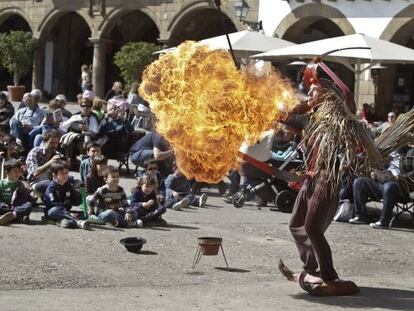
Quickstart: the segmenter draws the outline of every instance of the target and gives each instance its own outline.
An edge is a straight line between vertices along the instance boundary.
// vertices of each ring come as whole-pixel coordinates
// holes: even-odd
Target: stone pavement
[[[168,227],[150,227],[138,229],[115,229],[104,226],[95,226],[89,231],[77,229],[62,229],[54,225],[45,225],[40,220],[42,210],[36,210],[32,215],[32,225],[14,224],[0,228],[0,311],[35,311],[114,310],[351,310],[414,310],[414,231],[410,228],[397,228],[390,230],[375,230],[367,226],[333,223],[326,233],[332,247],[335,265],[341,277],[354,280],[361,288],[361,294],[351,297],[319,298],[309,296],[301,291],[298,285],[284,280],[276,268],[280,257],[291,268],[299,271],[301,266],[296,249],[287,226],[290,215],[264,208],[259,210],[249,202],[241,209],[237,209],[221,200],[216,189],[202,189],[210,194],[207,208],[191,208],[178,212],[169,210],[164,218],[170,223]],[[191,266],[197,245],[196,239],[201,236],[222,236],[227,259],[234,272],[226,272],[222,256],[204,257],[194,271]],[[118,241],[127,236],[140,236],[148,240],[140,254],[128,253]],[[127,192],[135,185],[135,179],[122,177],[121,184]]]

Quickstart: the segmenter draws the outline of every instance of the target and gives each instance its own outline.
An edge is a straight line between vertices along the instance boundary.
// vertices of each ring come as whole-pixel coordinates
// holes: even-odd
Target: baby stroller
[[[285,169],[290,170],[298,167],[302,165],[302,160],[294,160],[286,162],[274,161],[271,163],[261,162],[246,154],[239,152],[239,157],[246,161],[242,167],[242,173],[247,179],[247,183],[242,190],[234,195],[232,203],[236,208],[240,208],[244,205],[245,201],[251,199],[256,195],[266,202],[272,201],[279,210],[287,213],[292,211],[295,200],[300,187],[299,176],[282,170]]]

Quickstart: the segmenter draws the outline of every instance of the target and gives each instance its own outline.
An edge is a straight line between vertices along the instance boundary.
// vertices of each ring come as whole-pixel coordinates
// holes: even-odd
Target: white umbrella
[[[367,36],[363,34],[355,34],[351,35],[336,37],[300,44],[293,46],[274,50],[252,56],[252,58],[260,59],[270,61],[276,61],[292,59],[310,59],[316,56],[319,56],[329,51],[337,49],[344,49],[347,50],[338,51],[329,55],[324,59],[328,61],[333,61],[342,63],[355,72],[356,76],[355,94],[359,94],[359,77],[360,73],[379,63],[414,63],[414,50],[391,42]],[[361,63],[372,63],[370,65],[361,70]],[[366,49],[346,49],[350,47],[360,47]],[[352,68],[349,64],[356,64],[356,69]],[[356,103],[358,100],[358,96],[356,96]]]
[[[414,63],[414,50],[391,42],[367,36],[363,34],[352,34],[354,35],[341,36],[300,44],[263,53],[251,57],[271,61],[296,58],[303,59],[312,58],[323,54],[329,51],[337,49],[344,49],[352,47],[361,47],[370,49],[352,49],[344,50],[333,53],[326,57],[327,60],[337,61],[339,58],[353,64],[360,63]]]
[[[245,30],[229,34],[230,41],[233,49],[236,54],[245,56],[254,54],[260,52],[270,51],[270,50],[292,46],[297,44],[288,41],[273,37],[264,35],[258,32]],[[208,45],[212,49],[229,49],[228,42],[225,35],[219,36],[199,41],[198,43]],[[166,53],[174,50],[176,48],[170,48],[155,52],[154,54]]]

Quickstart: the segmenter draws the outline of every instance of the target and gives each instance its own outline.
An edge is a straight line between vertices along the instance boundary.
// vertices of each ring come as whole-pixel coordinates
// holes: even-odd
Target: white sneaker
[[[57,224],[62,228],[69,228],[70,226],[69,221],[67,219],[63,219]]]
[[[206,203],[207,199],[208,198],[206,193],[204,193],[200,196],[199,201],[199,207],[204,207]]]
[[[85,230],[89,229],[89,224],[87,220],[80,220],[82,221],[77,221],[77,227]]]
[[[137,219],[136,222],[136,226],[139,228],[143,227],[143,221],[139,219]]]
[[[188,198],[184,198],[184,199],[178,202],[173,205],[172,209],[177,211],[183,209],[181,208],[185,208],[189,206],[190,202]]]

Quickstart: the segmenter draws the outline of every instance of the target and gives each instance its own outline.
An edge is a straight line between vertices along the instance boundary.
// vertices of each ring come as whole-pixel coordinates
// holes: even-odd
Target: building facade
[[[393,42],[414,49],[414,0],[408,0],[282,0],[261,0],[259,8],[259,19],[262,20],[265,33],[297,43],[302,43],[332,37],[357,33],[363,33],[369,36]],[[414,65],[406,64],[387,65],[385,69],[378,70],[372,77],[369,70],[360,76],[361,84],[359,103],[375,103],[376,113],[380,116],[384,116],[390,109],[405,111],[412,107],[414,102]],[[350,86],[355,81],[352,72],[339,66],[338,70]]]
[[[79,91],[80,66],[84,64],[93,65],[93,84],[98,95],[103,96],[114,80],[119,79],[119,71],[113,64],[113,55],[127,42],[143,41],[157,43],[167,46],[172,46],[186,40],[199,40],[225,33],[225,28],[232,32],[246,28],[235,16],[234,7],[235,0],[223,1],[222,10],[225,16],[220,15],[212,1],[206,0],[45,0],[24,0],[8,1],[0,0],[0,33],[12,30],[22,30],[31,31],[40,44],[35,59],[32,75],[26,77],[25,83],[44,90],[51,95],[62,93],[73,99]],[[257,20],[258,8],[258,0],[250,1],[249,19]],[[0,74],[0,81],[11,82],[11,78],[2,70]],[[1,90],[6,86],[0,85]]]
[[[119,71],[113,63],[114,54],[127,42],[140,41],[159,43],[166,46],[173,46],[185,40],[199,40],[225,33],[225,28],[230,32],[247,28],[235,15],[234,5],[241,0],[223,0],[224,26],[222,17],[213,5],[214,0],[22,0],[10,1],[0,0],[0,33],[12,30],[30,30],[40,43],[36,56],[32,75],[26,76],[26,84],[44,90],[52,96],[62,92],[73,99],[79,91],[80,66],[84,64],[93,65],[93,82],[98,95],[102,96],[110,87],[112,82],[119,78]],[[331,37],[356,33],[362,33],[414,48],[414,0],[243,0],[249,7],[246,19],[252,21],[262,20],[265,33],[298,43]],[[414,64],[386,65],[373,80],[369,71],[357,78],[361,79],[361,94],[359,102],[376,103],[377,113],[384,116],[393,106],[399,106],[402,111],[412,106],[414,99]],[[349,85],[353,85],[355,77],[348,69],[338,66],[337,70]],[[11,77],[0,68],[0,81],[12,82]],[[5,89],[4,83],[0,88]]]

